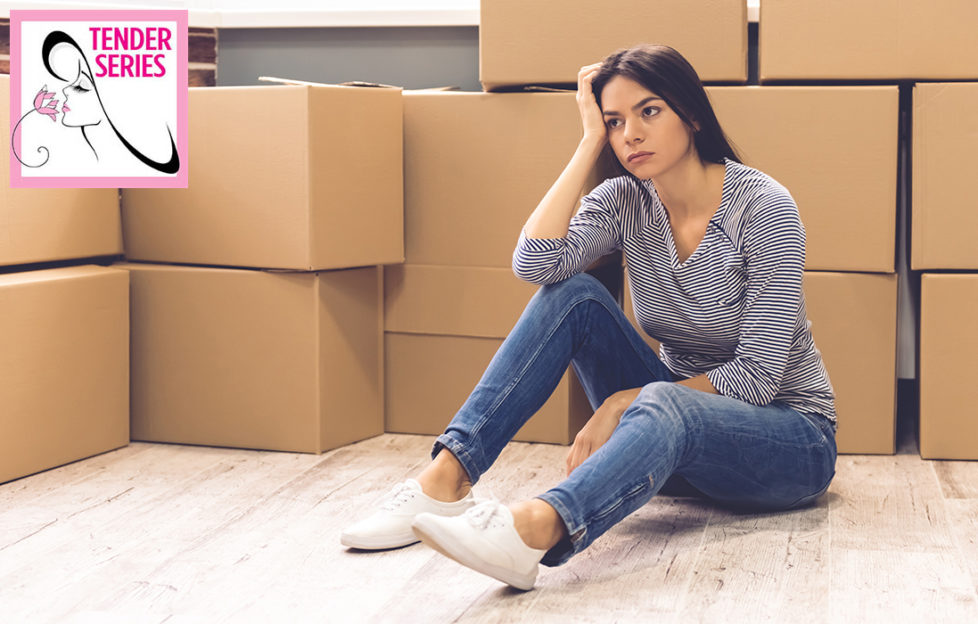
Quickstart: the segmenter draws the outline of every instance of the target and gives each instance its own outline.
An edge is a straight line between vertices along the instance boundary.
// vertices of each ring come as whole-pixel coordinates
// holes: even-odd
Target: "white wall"
[[[11,9],[103,8],[118,9],[189,8],[191,26],[233,28],[268,27],[435,26],[477,26],[479,21],[479,0],[278,0],[270,10],[268,0],[95,0],[35,0],[6,2],[0,8],[0,17],[7,17]],[[749,20],[757,22],[760,0],[746,0]]]

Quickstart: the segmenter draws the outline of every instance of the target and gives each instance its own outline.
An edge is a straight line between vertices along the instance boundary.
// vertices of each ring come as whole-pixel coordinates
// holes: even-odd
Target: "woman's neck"
[[[700,217],[710,218],[716,210],[722,197],[722,190],[725,166],[721,164],[702,162],[696,154],[692,153],[668,170],[652,180],[659,198],[666,207],[671,219],[683,221]]]

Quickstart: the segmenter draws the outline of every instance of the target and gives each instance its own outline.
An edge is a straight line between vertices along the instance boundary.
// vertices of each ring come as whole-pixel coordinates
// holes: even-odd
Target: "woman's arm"
[[[513,257],[512,267],[516,276],[531,283],[543,285],[562,281],[585,269],[600,257],[622,246],[618,213],[622,206],[634,202],[634,189],[623,179],[606,180],[581,199],[581,191],[590,174],[607,139],[602,115],[593,95],[591,78],[598,65],[583,67],[579,74],[577,98],[584,128],[584,135],[568,165],[530,216],[520,234]],[[580,208],[575,215],[575,208],[580,197]]]
[[[595,165],[603,147],[603,139],[585,136],[581,140],[573,156],[561,174],[529,217],[523,228],[526,237],[536,239],[562,239],[567,235],[569,223],[575,212],[583,187]]]
[[[584,133],[575,153],[568,164],[525,223],[524,230],[526,237],[538,239],[559,239],[565,237],[582,190],[607,140],[603,118],[592,91],[591,81],[601,64],[594,64],[581,68],[578,77],[577,101],[581,115]]]

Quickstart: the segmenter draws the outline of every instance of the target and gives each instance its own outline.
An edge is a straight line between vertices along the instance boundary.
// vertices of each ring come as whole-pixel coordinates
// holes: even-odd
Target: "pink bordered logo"
[[[184,10],[126,10],[114,11],[10,10],[10,182],[11,187],[84,188],[186,188],[188,180],[188,135],[187,40],[188,12]]]

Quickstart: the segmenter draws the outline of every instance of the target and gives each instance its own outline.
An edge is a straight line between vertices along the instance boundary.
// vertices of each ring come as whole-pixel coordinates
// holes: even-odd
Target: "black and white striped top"
[[[803,412],[821,415],[836,423],[833,388],[811,334],[802,287],[806,234],[793,198],[783,186],[759,170],[726,159],[721,203],[710,221],[703,240],[683,264],[679,262],[667,213],[652,183],[623,176],[607,180],[582,199],[579,211],[571,220],[567,236],[562,239],[530,239],[522,231],[513,258],[513,270],[520,279],[539,284],[555,283],[582,271],[600,256],[622,248],[627,264],[635,316],[642,328],[661,343],[660,358],[677,375],[688,378],[704,373],[720,394],[760,406],[777,401]]]

